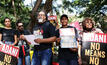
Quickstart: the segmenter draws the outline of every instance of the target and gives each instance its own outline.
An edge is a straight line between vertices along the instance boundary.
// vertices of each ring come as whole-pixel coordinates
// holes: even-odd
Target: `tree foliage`
[[[70,11],[70,9],[75,8],[77,11],[78,14],[81,15],[79,17],[92,17],[95,20],[96,23],[100,23],[102,27],[102,29],[104,30],[105,24],[104,24],[104,17],[103,16],[106,16],[105,12],[104,12],[105,9],[107,11],[107,8],[106,9],[104,8],[104,5],[107,5],[107,0],[72,0],[71,2],[70,0],[63,0],[63,6],[60,6],[60,7],[63,7],[64,9],[68,9]],[[84,10],[81,10],[82,8],[84,8]],[[71,10],[71,12],[73,12],[73,10]],[[101,11],[101,10],[103,10]],[[103,11],[103,12],[102,12]]]
[[[12,27],[15,28],[15,23],[18,19],[22,19],[22,22],[26,25],[27,25],[30,19],[29,14],[29,10],[30,10],[26,5],[25,7],[22,0],[0,0],[0,13],[1,11],[0,16],[0,22],[2,25],[4,21],[3,21],[5,17],[8,17],[12,19]]]
[[[37,16],[37,12],[41,10],[45,10],[47,14],[48,13],[53,11],[53,10],[55,11],[57,15],[59,15],[61,10],[59,9],[62,8],[64,10],[68,10],[70,12],[74,12],[73,8],[75,9],[77,14],[79,14],[80,19],[82,17],[90,17],[94,18],[94,20],[98,23],[99,23],[103,26],[102,29],[104,29],[104,25],[105,26],[103,22],[104,21],[103,16],[106,16],[107,14],[106,15],[104,11],[107,11],[107,8],[104,7],[104,5],[107,5],[107,0],[61,0],[62,2],[62,4],[55,6],[56,5],[52,3],[58,1],[56,0],[46,0],[44,4],[43,2],[42,4],[43,0],[36,0],[33,8],[32,9],[31,11],[29,6],[25,6],[23,3],[23,0],[0,0],[0,25],[1,26],[3,27],[3,19],[6,17],[8,17],[12,19],[12,24],[14,28],[16,26],[14,25],[15,23],[18,19],[22,19],[23,23],[24,21],[25,26],[27,26],[29,24],[29,27],[28,27],[31,31],[33,27],[34,26],[37,20],[36,18]],[[30,22],[30,25],[29,23]]]
[[[42,3],[43,0],[37,0],[35,3],[34,8],[33,6],[32,12],[30,18],[31,16],[31,21],[29,25],[29,29],[32,30],[32,29],[37,22],[37,17],[36,19],[37,15],[37,12],[43,10],[47,13],[50,13],[48,12],[52,11],[52,1],[54,0],[46,0],[45,3]]]

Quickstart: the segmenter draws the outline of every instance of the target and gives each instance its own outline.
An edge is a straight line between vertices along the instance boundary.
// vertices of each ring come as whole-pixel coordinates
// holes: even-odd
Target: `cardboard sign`
[[[107,34],[101,33],[95,33],[97,34],[91,33],[83,33],[83,40],[81,41],[87,41],[94,42],[98,42],[107,43]]]
[[[86,32],[84,35],[83,33],[83,37],[82,50],[82,60],[84,65],[107,65],[107,41],[106,43],[107,39],[106,36],[107,38],[107,35],[106,34],[100,33],[96,34],[92,33],[88,33],[88,35]]]
[[[17,65],[18,59],[17,61],[19,54],[19,48],[13,46],[5,45],[7,44],[2,44],[0,47],[0,65]]]
[[[80,25],[78,21],[74,21],[76,22],[71,22],[71,24],[70,25],[75,27],[77,30],[81,30],[81,29]]]
[[[48,16],[48,19],[52,25],[56,27],[58,25],[57,16],[55,15],[50,15],[52,16]]]
[[[77,48],[77,43],[75,39],[75,32],[74,28],[62,28],[59,30],[61,41],[61,48]]]
[[[54,16],[48,16],[48,20],[57,20],[57,16],[53,15]]]

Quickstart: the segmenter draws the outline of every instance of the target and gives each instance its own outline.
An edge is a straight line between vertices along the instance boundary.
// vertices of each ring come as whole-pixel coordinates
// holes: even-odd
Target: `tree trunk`
[[[15,5],[14,0],[12,0],[12,4],[14,12],[14,15],[17,21],[17,19],[16,9]]]
[[[31,21],[29,25],[29,29],[31,32],[34,26],[37,22],[35,21],[37,21],[36,14],[37,11],[42,2],[42,0],[37,0],[32,11],[31,15],[30,15],[31,17]],[[46,0],[45,5],[44,5],[42,10],[46,11],[46,14],[50,12],[51,10],[52,12],[52,1],[54,0]]]
[[[31,0],[31,5],[33,8],[33,1]]]
[[[33,10],[32,8],[32,13],[30,14],[31,20],[30,24],[28,26],[30,27],[28,27],[31,32],[36,22],[35,21],[37,20],[35,16],[37,15],[35,15],[42,1],[43,0],[37,0],[35,4]]]
[[[50,13],[48,12],[52,11],[52,1],[54,0],[46,0],[45,4],[43,8],[44,11],[45,9],[46,13]]]

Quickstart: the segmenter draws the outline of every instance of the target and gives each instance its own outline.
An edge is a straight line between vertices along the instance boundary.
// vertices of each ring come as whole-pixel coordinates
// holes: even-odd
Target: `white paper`
[[[24,36],[28,42],[29,41],[31,44],[32,45],[40,45],[34,41],[36,39],[35,35],[24,35]]]
[[[61,44],[61,48],[77,48],[77,42],[75,40],[75,32],[74,28],[61,28],[60,31]]]
[[[0,44],[4,44],[1,40],[0,43]]]

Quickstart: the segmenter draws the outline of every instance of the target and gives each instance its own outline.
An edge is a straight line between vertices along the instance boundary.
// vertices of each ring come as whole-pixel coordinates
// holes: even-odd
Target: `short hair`
[[[18,26],[19,23],[23,23],[21,22],[23,21],[19,20],[16,22],[16,26]]]
[[[61,21],[63,17],[66,17],[68,20],[68,16],[65,14],[63,14],[60,18]]]

